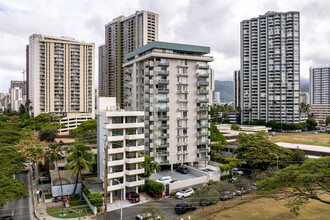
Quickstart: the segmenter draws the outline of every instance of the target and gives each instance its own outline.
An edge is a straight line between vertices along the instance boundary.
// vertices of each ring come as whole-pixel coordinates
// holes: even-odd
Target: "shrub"
[[[164,185],[161,183],[156,182],[152,180],[148,180],[146,183],[146,188],[147,192],[150,196],[155,197],[161,196],[164,190]]]
[[[231,130],[239,131],[242,130],[241,127],[235,124],[232,124],[231,126]]]
[[[45,197],[45,199],[52,199],[52,197],[53,199],[52,194],[46,194]]]
[[[97,207],[101,207],[103,204],[103,198],[102,194],[98,193],[93,193],[95,194],[90,193],[87,187],[86,187],[82,189],[84,190],[83,191],[87,197],[91,204]]]

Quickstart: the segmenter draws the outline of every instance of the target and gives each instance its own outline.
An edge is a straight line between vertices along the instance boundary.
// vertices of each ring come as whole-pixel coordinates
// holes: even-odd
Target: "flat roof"
[[[325,147],[321,146],[309,145],[299,144],[291,143],[277,142],[274,144],[280,145],[278,146],[284,147],[289,149],[293,149],[293,150],[298,148],[302,150],[311,151],[319,152],[328,153],[330,154],[330,147]]]
[[[184,44],[174,43],[157,41],[153,41],[137,49],[132,52],[125,55],[125,59],[129,59],[134,57],[147,51],[151,50],[155,48],[160,49],[164,49],[180,51],[187,52],[191,52],[207,54],[210,53],[210,47],[205,46],[201,46]]]

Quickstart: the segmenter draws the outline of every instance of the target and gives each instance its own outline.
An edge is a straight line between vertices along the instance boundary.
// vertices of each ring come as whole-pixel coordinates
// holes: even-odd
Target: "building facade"
[[[10,109],[12,110],[19,111],[20,106],[25,104],[26,98],[26,82],[24,81],[11,81],[10,88],[9,87],[10,101]]]
[[[233,94],[234,102],[234,106],[235,110],[236,108],[240,108],[240,97],[241,99],[240,91],[241,87],[240,82],[241,84],[240,77],[240,70],[236,70],[236,72],[235,70],[233,76],[234,92],[234,96]]]
[[[305,103],[306,105],[310,105],[310,96],[308,92],[300,92],[300,101],[301,103]]]
[[[125,75],[124,108],[135,110],[135,109],[144,110],[145,114],[145,130],[146,136],[145,143],[146,151],[159,165],[172,165],[186,163],[192,164],[207,161],[209,160],[209,142],[208,138],[209,116],[208,114],[209,106],[212,102],[210,98],[212,91],[210,89],[210,71],[209,62],[213,62],[214,58],[206,55],[210,52],[210,48],[206,47],[162,42],[154,41],[126,55],[127,62],[123,65]]]
[[[99,64],[98,68],[99,70],[98,74],[99,76],[98,81],[99,97],[105,97],[106,95],[105,90],[106,92],[106,49],[105,45],[100,45],[102,46],[99,46],[98,60]]]
[[[318,105],[325,104],[330,104],[330,67],[311,67],[310,70],[310,79],[309,77],[310,83],[309,91],[310,95],[310,103],[311,105],[318,104]]]
[[[94,118],[95,109],[94,82],[94,60],[95,52],[94,43],[87,43],[66,37],[54,37],[36,34],[30,35],[29,48],[29,67],[28,72],[29,92],[28,92],[32,107],[34,116],[44,113],[49,113],[63,117],[71,117],[70,114],[74,114],[74,118],[78,114],[89,115]]]
[[[268,12],[264,15],[241,22],[241,39],[240,58],[241,62],[240,77],[240,107],[242,111],[242,122],[261,119],[266,121],[273,120],[289,123],[300,123],[300,117],[299,108],[300,102],[299,98],[300,82],[300,17],[299,12],[292,11],[284,13],[280,12]]]
[[[158,14],[146,11],[137,11],[136,13],[128,17],[121,16],[116,18],[105,26],[105,36],[106,58],[106,63],[105,65],[106,71],[103,76],[99,77],[104,79],[105,86],[100,88],[100,93],[103,96],[117,97],[118,106],[123,106],[124,79],[122,66],[125,60],[125,55],[146,44],[153,41],[158,40]]]
[[[221,104],[220,97],[220,92],[215,92],[214,95],[214,100],[213,104],[221,105],[219,104]]]
[[[144,162],[144,157],[140,155],[144,153],[144,111],[127,111],[117,108],[115,97],[101,97],[98,99],[97,118],[98,143],[97,150],[98,177],[103,181],[105,180],[104,176],[105,170],[105,157],[108,156],[108,164],[106,164],[108,172],[107,181],[107,191],[110,195],[110,203],[112,203],[115,196],[120,197],[121,187],[123,190],[124,199],[127,192],[133,191],[138,192],[138,186],[144,185],[145,181],[140,176],[144,174],[144,168],[140,167],[137,163]],[[106,155],[106,147],[108,147],[108,155]]]

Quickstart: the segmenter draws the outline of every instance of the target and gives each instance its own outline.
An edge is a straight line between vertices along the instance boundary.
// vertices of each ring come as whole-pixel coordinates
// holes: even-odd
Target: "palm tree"
[[[55,169],[57,169],[58,174],[60,182],[61,190],[61,194],[63,197],[63,191],[62,182],[60,174],[58,165],[58,161],[62,160],[64,157],[63,153],[59,144],[51,144],[50,143],[48,152],[46,153],[46,157],[55,164]]]
[[[81,177],[81,172],[83,169],[88,171],[92,170],[93,156],[92,152],[90,147],[86,146],[83,142],[79,141],[78,141],[67,150],[69,154],[67,158],[69,162],[66,164],[65,168],[69,168],[72,169],[72,174],[77,176],[76,177],[76,181],[74,190],[72,195],[75,195],[76,190],[78,183],[79,177]]]
[[[144,168],[145,169],[145,173],[144,176],[148,178],[150,177],[151,173],[155,171],[156,169],[156,171],[160,171],[161,169],[157,162],[152,162],[152,158],[148,155],[143,155],[144,157],[144,162],[140,162],[139,165],[140,166]]]
[[[35,179],[35,167],[38,160],[44,157],[44,149],[40,146],[29,146],[24,149],[24,152],[27,157],[32,164],[32,167],[33,179]]]

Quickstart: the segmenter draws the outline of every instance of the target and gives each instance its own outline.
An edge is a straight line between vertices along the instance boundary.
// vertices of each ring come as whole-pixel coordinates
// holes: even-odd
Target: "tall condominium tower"
[[[299,12],[292,11],[287,13],[275,12],[268,12],[264,15],[241,22],[241,51],[240,55],[241,59],[240,80],[241,89],[240,92],[240,107],[242,110],[242,121],[250,121],[259,119],[267,121],[272,120],[280,121],[290,123],[300,123],[299,107],[300,103],[299,97],[300,71],[300,23]]]
[[[240,107],[240,91],[241,87],[240,82],[240,70],[235,70],[237,71],[234,71],[233,79],[234,87],[234,107],[235,109]]]
[[[24,105],[26,100],[26,81],[11,81],[10,88],[9,87],[10,101],[10,107],[12,110],[19,111],[20,105]]]
[[[105,76],[98,77],[104,79],[105,84],[104,88],[100,88],[100,93],[103,96],[117,97],[117,102],[120,107],[124,104],[122,99],[123,95],[124,83],[122,65],[124,62],[125,55],[146,44],[152,41],[158,40],[158,14],[146,11],[137,11],[136,13],[128,17],[121,16],[116,18],[105,26],[106,65],[106,69]]]
[[[221,104],[220,100],[221,102],[220,97],[220,92],[215,92],[214,97],[213,105],[214,104],[220,105]]]
[[[105,94],[106,86],[106,49],[105,45],[101,45],[100,47],[99,45],[98,57],[99,67],[98,65],[99,71],[98,87],[99,97],[103,97],[107,95]]]
[[[214,60],[211,56],[204,56],[210,52],[209,47],[170,43],[154,41],[126,55],[127,62],[123,65],[125,76],[124,104],[125,108],[132,109],[144,110],[145,114],[145,149],[155,161],[162,165],[171,165],[185,163],[193,164],[209,160],[209,142],[208,137],[209,117],[208,112],[212,90],[210,90],[210,74],[211,70],[208,63]]]
[[[316,120],[321,121],[325,121],[328,115],[330,115],[330,67],[311,67],[310,70],[310,87],[309,85],[310,97],[311,113],[313,113]]]
[[[72,38],[64,37],[54,37],[36,34],[32,34],[29,40],[29,51],[28,55],[29,59],[28,77],[29,87],[29,98],[33,107],[33,113],[35,117],[41,113],[48,113],[74,119],[68,125],[66,130],[73,128],[77,126],[73,121],[76,120],[80,121],[85,119],[94,118],[94,51],[94,43],[88,43],[77,41]]]

